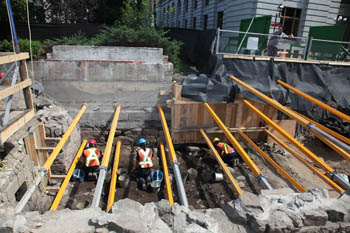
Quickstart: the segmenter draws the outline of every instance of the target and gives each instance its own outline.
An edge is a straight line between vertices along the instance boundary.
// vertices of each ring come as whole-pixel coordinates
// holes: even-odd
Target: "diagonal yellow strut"
[[[51,206],[50,210],[56,210],[61,200],[65,190],[69,182],[77,164],[82,154],[86,144],[87,144],[87,139],[84,139],[75,157],[67,174],[63,182],[62,183],[60,188]]]
[[[173,194],[169,177],[169,174],[167,165],[167,161],[165,156],[165,152],[163,143],[161,141],[160,146],[161,156],[165,181],[167,193],[167,197],[169,202],[169,204],[171,207],[174,203],[173,196]]]
[[[231,173],[228,169],[213,145],[210,140],[206,134],[203,130],[204,129],[200,129],[200,131],[202,135],[206,141],[209,147],[213,153],[215,158],[223,170],[226,176],[227,176],[231,183],[238,195],[239,197],[243,192],[238,184],[234,178]]]
[[[242,132],[244,131],[239,130],[238,133],[241,136],[257,151],[259,152],[261,156],[262,156],[274,167],[293,185],[299,192],[307,192],[307,190],[301,186],[298,182],[285,171],[269,156],[256,145],[247,135]]]
[[[112,177],[111,177],[109,193],[108,198],[106,210],[106,212],[109,212],[115,200],[115,191],[117,178],[117,174],[119,162],[120,155],[121,141],[117,141],[117,145],[116,147],[114,161],[112,173]]]

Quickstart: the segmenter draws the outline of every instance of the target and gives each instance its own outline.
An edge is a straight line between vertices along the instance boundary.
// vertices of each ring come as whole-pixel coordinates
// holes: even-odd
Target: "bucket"
[[[120,187],[124,188],[128,187],[129,183],[129,179],[130,180],[128,175],[125,173],[124,173],[118,176],[118,182],[120,186]]]
[[[196,169],[192,168],[189,168],[187,172],[190,180],[195,180],[198,174],[198,171]]]
[[[160,187],[163,180],[163,172],[159,170],[154,170],[156,171],[152,171],[151,176],[151,180],[152,180],[150,185],[152,188],[152,189],[156,191],[159,190]]]
[[[75,169],[72,176],[72,181],[74,181],[83,182],[84,180],[85,175],[85,171],[80,169]]]
[[[215,173],[214,176],[214,181],[217,182],[223,181],[224,178],[222,173]]]

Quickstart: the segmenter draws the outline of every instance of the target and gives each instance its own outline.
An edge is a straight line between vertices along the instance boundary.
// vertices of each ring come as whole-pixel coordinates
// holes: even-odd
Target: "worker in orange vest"
[[[97,145],[96,140],[92,139],[90,139],[89,142],[89,148],[84,150],[83,154],[84,154],[83,162],[84,166],[85,164],[87,177],[93,177],[93,179],[97,179],[99,171],[100,161],[101,156],[102,158],[100,151],[96,146]]]
[[[222,142],[220,142],[220,139],[216,137],[216,138],[213,139],[213,143],[215,147],[215,148],[225,163],[232,166],[237,166],[241,159],[238,153],[230,146],[226,143]]]
[[[136,169],[137,177],[138,187],[144,190],[147,190],[149,183],[150,185],[151,179],[151,168],[153,167],[153,163],[152,159],[153,153],[152,149],[148,148],[147,147],[147,142],[144,138],[140,138],[142,139],[139,139],[138,143],[141,147],[136,150],[136,163],[137,171]]]

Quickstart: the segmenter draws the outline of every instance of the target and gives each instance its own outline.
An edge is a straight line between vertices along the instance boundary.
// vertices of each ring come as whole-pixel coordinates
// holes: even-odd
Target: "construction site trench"
[[[9,138],[0,149],[0,232],[191,232],[350,232],[350,194],[345,185],[335,181],[334,176],[339,175],[346,180],[350,170],[347,154],[325,141],[321,141],[309,130],[301,129],[300,123],[273,107],[268,104],[249,99],[237,92],[233,103],[212,102],[208,104],[194,101],[181,96],[182,81],[205,77],[194,74],[187,76],[174,74],[172,64],[166,61],[161,49],[112,47],[99,50],[101,60],[85,59],[98,49],[85,46],[57,46],[48,60],[33,63],[36,78],[45,89],[34,94],[35,116]],[[140,138],[146,139],[147,145],[153,152],[153,170],[161,170],[164,176],[160,187],[143,190],[138,186],[136,178],[136,152]],[[64,180],[71,170],[71,166],[76,164],[75,170],[85,170],[80,156],[88,139],[95,139],[102,154],[99,176],[92,179],[86,175],[81,179],[68,179],[66,185]],[[241,159],[232,164],[223,163],[211,143],[216,136],[231,146],[240,154]],[[118,164],[115,190],[109,188],[113,182],[113,167]],[[130,57],[107,59],[105,54],[126,54]],[[290,142],[282,135],[286,130],[297,143]],[[14,108],[20,109],[25,103],[17,96],[18,101]],[[282,173],[268,160],[272,160],[282,168]],[[95,203],[98,191],[101,187],[100,199]],[[279,140],[288,145],[290,149],[281,146]],[[258,150],[262,150],[269,158],[264,157]],[[169,178],[164,167],[164,161],[167,165]],[[271,122],[283,130],[279,132]],[[292,180],[287,178],[283,172],[288,173]],[[114,195],[110,204],[111,189]],[[29,192],[28,200],[21,205]],[[62,197],[55,207],[56,199]],[[0,106],[4,107],[6,103],[2,101]],[[166,178],[171,182],[167,187]],[[261,117],[259,110],[267,119]],[[73,48],[77,53],[71,54]]]

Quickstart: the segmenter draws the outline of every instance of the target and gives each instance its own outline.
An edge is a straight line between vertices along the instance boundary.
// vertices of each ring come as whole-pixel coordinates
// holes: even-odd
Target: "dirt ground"
[[[233,188],[226,178],[222,181],[216,182],[207,179],[205,175],[208,167],[218,173],[222,173],[216,162],[205,145],[194,145],[201,149],[194,152],[186,151],[186,146],[180,146],[176,148],[177,158],[180,164],[180,170],[183,177],[187,197],[190,206],[197,209],[212,208],[222,207],[226,202],[236,198],[237,196]],[[117,181],[115,201],[125,198],[133,199],[143,204],[166,198],[165,190],[164,186],[159,192],[141,190],[137,188],[137,183],[133,171],[135,167],[135,156],[134,147],[126,145],[122,145],[119,167],[127,169],[130,180],[128,185],[124,186],[122,182]],[[328,190],[331,197],[336,197],[340,195],[293,156],[287,152],[281,153],[281,148],[276,145],[272,152],[268,153],[285,171],[299,182],[302,186],[308,190],[314,188],[324,188]],[[64,208],[79,209],[87,207],[91,204],[96,185],[96,181],[90,181],[81,183],[71,182],[61,203],[59,208]],[[322,159],[333,168],[342,173],[348,174],[350,170],[350,163],[329,148],[317,139],[311,136],[300,138],[301,142],[309,149]],[[244,145],[247,152],[270,184],[274,189],[285,188],[289,188],[297,191],[294,187],[256,152],[247,145]],[[261,186],[245,164],[241,164],[231,169],[233,175],[243,190],[259,194],[263,186]],[[101,198],[102,202],[101,207],[104,208],[108,198],[109,182],[112,167],[110,166],[105,184],[104,191]],[[154,170],[162,169],[161,161],[156,148],[154,148]],[[176,187],[175,179],[172,179],[172,189],[174,193],[174,201],[179,203]],[[188,176],[188,168],[193,168],[197,170],[198,174],[196,178]],[[171,165],[168,163],[169,170],[171,174]],[[113,159],[110,160],[112,165]]]

